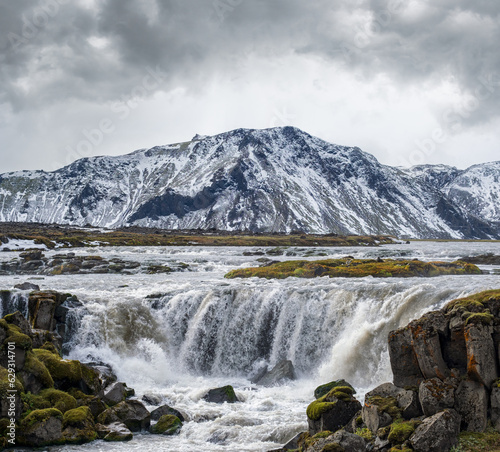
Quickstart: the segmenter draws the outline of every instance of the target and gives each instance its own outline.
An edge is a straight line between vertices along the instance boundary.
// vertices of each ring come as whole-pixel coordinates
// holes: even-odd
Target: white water
[[[500,287],[500,275],[455,276],[431,278],[377,279],[318,278],[310,280],[292,278],[276,281],[258,279],[226,280],[222,276],[233,267],[257,265],[259,256],[242,256],[249,248],[198,248],[188,247],[154,248],[111,248],[75,250],[77,254],[99,254],[108,259],[115,257],[154,264],[188,263],[191,271],[161,275],[74,275],[47,277],[33,281],[45,289],[54,289],[75,294],[85,304],[78,333],[71,342],[70,357],[78,360],[97,359],[110,363],[120,379],[135,388],[139,397],[146,393],[160,395],[164,402],[184,412],[188,419],[179,435],[171,438],[146,434],[138,435],[129,443],[106,444],[100,441],[81,446],[51,447],[50,451],[127,451],[131,450],[180,451],[265,451],[284,443],[298,432],[307,429],[305,410],[317,385],[343,377],[356,387],[361,398],[368,389],[391,378],[386,342],[388,332],[457,297],[483,290]],[[394,245],[377,248],[317,248],[331,257],[350,255],[356,257],[394,257],[451,260],[462,256],[489,253],[500,254],[500,243],[458,243],[414,242],[409,245]],[[278,388],[261,388],[249,383],[248,377],[264,363],[271,366],[283,358],[292,359],[299,377],[297,381]],[[203,401],[202,397],[208,389],[232,383],[242,403],[217,405]],[[29,277],[0,276],[0,288],[8,289]],[[0,253],[0,260],[10,259],[18,253]],[[298,258],[309,250],[293,248]],[[164,294],[156,299],[146,299],[147,294]],[[267,256],[275,260],[290,259],[286,256]]]

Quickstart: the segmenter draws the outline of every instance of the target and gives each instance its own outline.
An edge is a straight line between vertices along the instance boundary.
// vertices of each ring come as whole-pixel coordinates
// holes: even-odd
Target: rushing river
[[[434,278],[380,279],[369,277],[357,279],[331,278],[273,280],[247,279],[225,280],[223,274],[234,268],[259,265],[259,255],[247,255],[258,248],[217,247],[211,248],[189,247],[115,247],[72,250],[79,255],[99,254],[106,259],[117,258],[155,265],[187,266],[186,270],[167,274],[109,274],[45,276],[32,281],[41,287],[75,294],[84,305],[75,315],[79,326],[68,346],[68,357],[82,361],[97,360],[111,364],[119,379],[135,389],[139,399],[145,394],[160,396],[163,402],[180,410],[188,418],[179,435],[172,437],[138,433],[129,443],[106,443],[99,441],[80,446],[49,447],[50,451],[249,451],[266,451],[281,445],[307,426],[305,411],[317,385],[339,378],[347,379],[357,390],[361,402],[364,392],[380,383],[392,380],[386,341],[388,332],[431,310],[440,308],[449,300],[483,290],[500,287],[500,276],[494,267],[479,266],[491,274],[468,276],[443,276]],[[424,260],[453,260],[459,257],[489,253],[500,254],[500,243],[462,242],[414,242],[407,244],[360,248],[315,248],[309,259],[350,256],[357,258],[418,258]],[[251,384],[249,378],[265,365],[271,367],[282,359],[292,360],[299,379],[284,386],[265,388]],[[201,399],[210,388],[232,384],[241,403],[217,405]],[[31,277],[0,276],[0,288],[9,289]],[[286,252],[295,256],[271,256],[273,260],[302,258],[311,249],[289,248]],[[15,251],[0,253],[0,260],[7,260],[18,255]]]

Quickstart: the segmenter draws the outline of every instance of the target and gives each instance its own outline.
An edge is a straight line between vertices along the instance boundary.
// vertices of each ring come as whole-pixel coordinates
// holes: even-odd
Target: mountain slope
[[[447,188],[463,173],[445,170],[451,182],[436,183],[436,179],[382,165],[372,156],[357,148],[333,145],[292,127],[261,130],[240,129],[210,137],[195,136],[192,141],[140,150],[124,156],[85,158],[55,172],[27,171],[0,175],[0,221],[21,221],[116,227],[130,224],[168,228],[212,228],[232,230],[279,231],[303,230],[307,232],[326,233],[394,234],[398,236],[436,238],[485,238],[498,236],[498,229],[492,230],[493,221],[482,222],[480,208],[470,211],[461,204],[454,202],[455,191]]]

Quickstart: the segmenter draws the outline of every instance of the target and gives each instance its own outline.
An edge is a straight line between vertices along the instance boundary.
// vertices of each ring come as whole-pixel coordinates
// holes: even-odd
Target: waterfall
[[[150,377],[156,372],[160,378],[165,378],[164,369],[176,369],[176,374],[247,377],[264,365],[272,366],[284,358],[292,361],[300,378],[316,378],[325,381],[335,378],[345,378],[358,387],[367,387],[375,380],[391,380],[387,350],[387,336],[390,330],[400,327],[427,311],[441,307],[445,302],[466,293],[468,289],[456,288],[449,280],[441,279],[439,283],[401,281],[394,283],[369,280],[308,285],[275,283],[254,285],[238,283],[227,286],[200,287],[187,290],[174,289],[156,298],[118,297],[105,303],[86,303],[86,310],[80,321],[80,327],[68,345],[71,355],[83,359],[102,359],[102,353],[120,355],[120,365],[124,365],[123,359],[134,360],[134,365],[151,367]]]
[[[19,311],[27,318],[28,316],[28,304],[29,292],[16,292],[8,290],[0,290],[0,319],[6,315],[14,312]]]

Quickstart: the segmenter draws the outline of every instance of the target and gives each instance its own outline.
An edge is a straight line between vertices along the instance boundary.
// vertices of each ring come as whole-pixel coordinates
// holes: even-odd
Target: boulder
[[[20,426],[16,440],[18,444],[31,447],[40,447],[60,442],[62,442],[62,434],[63,416],[61,412],[54,408],[48,408],[33,411],[29,414],[20,422]]]
[[[358,435],[349,433],[343,430],[338,430],[340,431],[335,432],[332,437],[333,443],[339,444],[340,448],[341,446],[345,452],[364,452],[366,449],[366,444],[364,439]]]
[[[157,423],[150,427],[150,432],[154,434],[173,435],[179,432],[182,427],[182,423],[180,419],[176,416],[169,414],[160,417]]]
[[[396,400],[397,407],[400,409],[400,413],[403,418],[408,419],[420,416],[422,413],[417,392],[412,390],[402,389],[391,383],[383,383],[374,389],[368,392],[365,396],[367,399],[374,396],[378,396],[383,398],[392,397]]]
[[[328,393],[329,391],[335,387],[342,386],[348,386],[352,388],[353,392],[354,395],[356,392],[352,386],[347,382],[343,379],[339,379],[341,380],[336,380],[319,386],[315,389],[314,394],[315,399],[317,399]]]
[[[94,419],[90,410],[87,406],[84,406],[66,411],[63,416],[63,435],[66,441],[66,442],[79,444],[92,441],[98,438],[98,436],[95,427]]]
[[[239,402],[237,397],[232,386],[228,385],[223,387],[209,390],[208,393],[203,396],[203,399],[209,402],[216,403],[225,403],[223,402],[232,403]]]
[[[455,394],[455,408],[462,417],[462,429],[474,432],[482,432],[486,429],[487,425],[488,394],[486,388],[482,384],[475,381],[466,380],[461,382]]]
[[[163,415],[173,415],[177,417],[184,423],[185,419],[183,415],[177,410],[167,405],[163,405],[156,409],[151,412],[151,420],[155,420],[156,421],[160,419]]]
[[[121,402],[114,406],[106,410],[98,416],[97,421],[102,424],[107,425],[117,422],[125,424],[128,429],[133,432],[149,429],[151,416],[149,412],[146,408],[143,403],[137,400],[130,400]]]
[[[295,380],[297,378],[295,372],[294,367],[292,362],[288,360],[282,360],[277,364],[269,371],[264,374],[256,383],[259,385],[269,387],[279,385],[291,380]]]
[[[329,393],[328,393],[310,404],[307,409],[307,413],[309,428],[309,433],[313,435],[321,431],[327,430],[333,432],[345,426],[361,408],[361,404],[352,395],[353,391],[350,386],[334,387]]]
[[[412,346],[412,339],[410,329],[407,327],[390,332],[388,338],[388,345],[394,384],[399,387],[412,386],[417,386],[423,378],[423,376],[419,366],[418,361]]]
[[[378,404],[373,403],[369,401],[365,401],[365,403],[361,411],[361,414],[363,422],[372,433],[374,434],[381,428],[385,427],[389,425],[393,422],[393,417],[388,413],[382,410]],[[395,398],[394,401],[395,404]]]
[[[38,329],[52,331],[55,326],[54,319],[54,314],[56,307],[56,300],[49,298],[39,299],[33,316],[33,328]]]
[[[461,417],[454,409],[447,409],[423,420],[422,424],[417,427],[415,431],[410,437],[409,441],[416,452],[448,452],[458,441],[458,435],[460,431],[460,427]]]
[[[125,400],[127,392],[127,388],[125,383],[121,382],[115,382],[109,386],[104,389],[103,399],[109,406],[113,406]]]
[[[105,426],[97,424],[96,428],[98,435],[104,439],[105,441],[112,442],[128,441],[133,439],[133,433],[129,430],[125,424],[119,422],[115,422]]]
[[[453,408],[455,403],[455,386],[445,382],[437,378],[433,378],[422,381],[419,388],[419,399],[423,412],[427,416],[431,416],[447,408]]]
[[[19,328],[22,333],[30,337],[32,336],[32,329],[29,323],[19,310],[13,313],[7,315],[3,318],[8,324],[15,325]]]
[[[492,336],[493,330],[491,326],[478,323],[473,323],[465,326],[465,339],[467,354],[467,372],[469,379],[477,381],[490,388],[492,383],[497,379],[498,371],[496,361],[496,351]]]
[[[32,290],[39,291],[40,289],[41,288],[37,285],[32,283],[27,282],[23,282],[25,283],[17,284],[13,287],[20,290]]]
[[[155,406],[159,406],[161,403],[163,399],[164,398],[160,396],[155,394],[149,393],[142,396],[142,399],[146,404]]]

